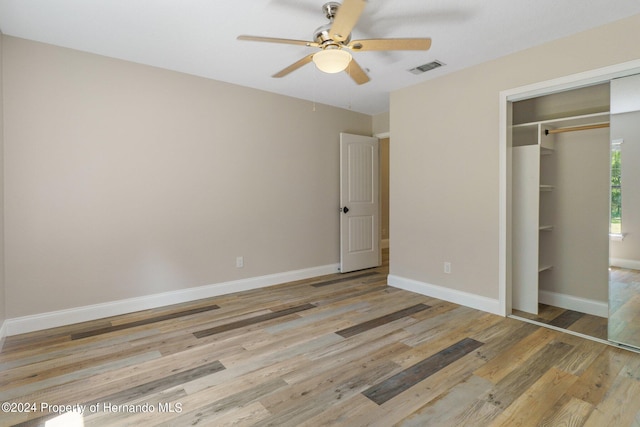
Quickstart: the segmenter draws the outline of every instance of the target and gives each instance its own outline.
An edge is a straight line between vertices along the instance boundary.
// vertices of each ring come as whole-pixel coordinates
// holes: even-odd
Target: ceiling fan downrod
[[[341,4],[337,2],[327,2],[322,6],[322,10],[329,21],[329,23],[319,27],[314,32],[314,39],[320,46],[323,49],[330,45],[340,48],[348,44],[351,39],[351,33],[341,42],[333,39],[330,33],[335,17]]]
[[[322,10],[327,18],[328,19],[329,19],[332,23],[334,19],[338,9],[341,5],[340,3],[336,2],[327,2],[322,6]]]

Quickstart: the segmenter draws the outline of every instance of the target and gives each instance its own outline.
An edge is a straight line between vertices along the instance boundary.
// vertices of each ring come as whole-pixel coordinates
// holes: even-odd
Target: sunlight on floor
[[[45,427],[84,427],[83,414],[76,412],[67,412],[45,422]]]

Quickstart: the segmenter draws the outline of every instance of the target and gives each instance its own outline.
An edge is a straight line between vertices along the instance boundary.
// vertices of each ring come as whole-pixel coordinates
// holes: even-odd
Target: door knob
[[[346,214],[347,213],[349,212],[349,208],[345,206],[345,207],[341,209],[342,212]]]

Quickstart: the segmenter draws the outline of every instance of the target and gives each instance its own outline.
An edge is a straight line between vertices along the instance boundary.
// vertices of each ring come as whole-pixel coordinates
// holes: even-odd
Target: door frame
[[[612,79],[640,73],[640,59],[574,74],[554,79],[502,91],[499,94],[499,248],[499,314],[503,316],[511,315],[512,310],[511,241],[511,141],[509,129],[511,125],[511,106],[513,102],[555,93],[607,82]]]
[[[380,210],[379,208],[380,228],[380,244],[380,257],[379,264],[382,264],[382,249],[389,248],[390,246],[389,240],[386,241],[386,245],[382,237],[382,192],[383,191],[379,191],[379,202]],[[391,142],[391,135],[389,131],[385,132],[381,132],[373,134],[373,137],[378,138],[379,141],[383,139],[389,139],[389,145]],[[382,168],[381,163],[379,160],[378,174],[380,178],[380,190],[382,189],[382,175],[381,170]],[[388,180],[391,177],[387,176]],[[389,212],[386,213],[389,215]],[[390,151],[390,144],[389,149]],[[378,159],[381,160],[381,158]]]

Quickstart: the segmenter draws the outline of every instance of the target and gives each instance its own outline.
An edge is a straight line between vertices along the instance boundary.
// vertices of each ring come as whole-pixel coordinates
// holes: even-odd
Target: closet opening
[[[612,204],[610,116],[610,80],[640,73],[640,60],[628,63],[502,92],[500,96],[500,303],[505,316],[513,316],[611,344],[607,337],[607,319],[609,312],[608,286],[610,273],[609,250]]]

